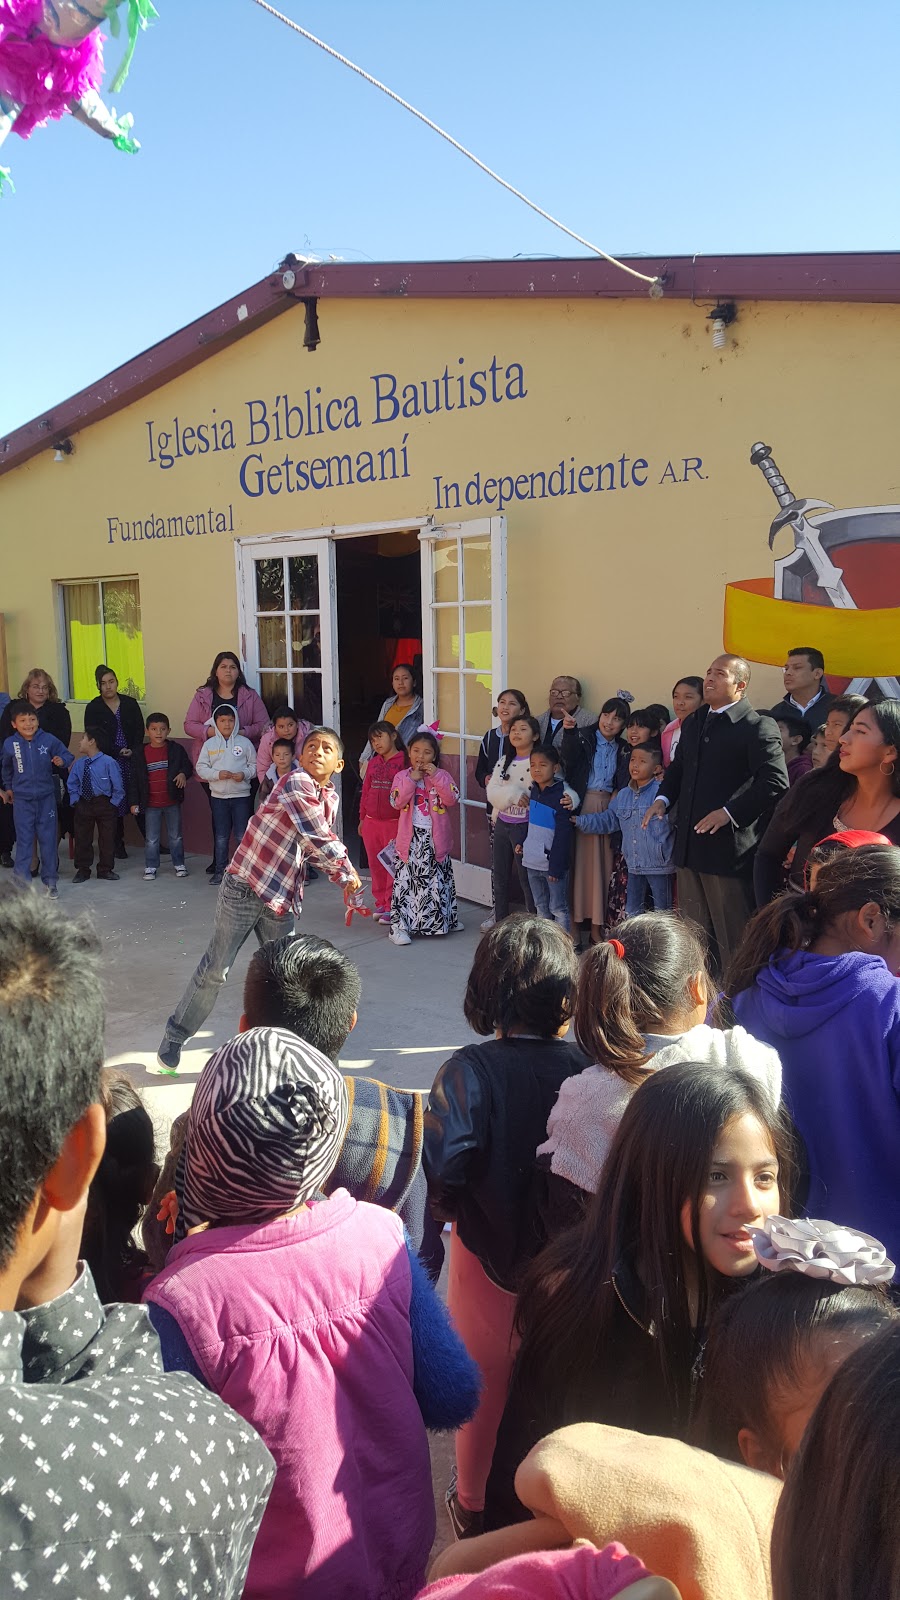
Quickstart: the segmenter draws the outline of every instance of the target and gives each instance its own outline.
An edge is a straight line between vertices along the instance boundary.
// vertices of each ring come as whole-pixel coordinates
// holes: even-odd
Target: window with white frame
[[[66,677],[66,698],[87,702],[96,695],[95,668],[101,664],[107,664],[117,675],[121,692],[140,700],[145,699],[145,674],[139,584],[137,576],[59,581],[56,585]]]

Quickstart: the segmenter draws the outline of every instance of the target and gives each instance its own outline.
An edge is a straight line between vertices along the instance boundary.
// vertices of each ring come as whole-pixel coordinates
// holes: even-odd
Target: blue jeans
[[[527,876],[538,915],[559,924],[567,932],[571,932],[568,891],[569,881],[569,874],[553,882],[547,873],[528,868]]]
[[[226,874],[217,896],[214,925],[209,945],[190,981],[184,995],[165,1026],[164,1043],[174,1043],[180,1046],[197,1032],[212,1011],[219,990],[224,984],[233,961],[250,933],[254,932],[260,945],[293,932],[292,916],[277,916],[242,880],[231,874]]]
[[[46,885],[56,884],[58,877],[58,820],[56,794],[55,790],[37,797],[14,796],[13,809],[16,836],[15,875],[30,883],[33,848],[36,840],[39,850],[42,882]]]
[[[652,906],[656,910],[672,910],[674,874],[659,873],[643,874],[633,872],[629,868],[625,909],[625,916],[641,915],[645,908],[646,893],[649,888]]]
[[[211,797],[211,804],[214,834],[214,854],[216,873],[223,873],[228,861],[228,849],[232,830],[237,844],[241,841],[252,811],[252,800],[250,795],[227,798]]]
[[[145,830],[145,869],[157,870],[160,862],[160,836],[162,820],[165,816],[170,854],[173,866],[181,868],[184,864],[184,850],[182,832],[182,808],[178,803],[174,803],[163,807],[148,807],[144,814]]]

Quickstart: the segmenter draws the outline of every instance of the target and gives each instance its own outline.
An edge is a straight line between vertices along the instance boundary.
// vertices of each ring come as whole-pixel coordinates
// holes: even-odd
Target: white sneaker
[[[388,936],[390,941],[397,946],[407,946],[411,944],[411,936],[405,930],[401,929],[396,931],[391,931]]]
[[[174,869],[176,878],[185,878],[189,875],[186,866],[178,866]]]
[[[480,923],[480,932],[486,932],[495,926],[496,921],[495,916],[492,914]]]
[[[145,868],[143,875],[144,881],[150,881],[155,880],[157,873],[156,869]]]

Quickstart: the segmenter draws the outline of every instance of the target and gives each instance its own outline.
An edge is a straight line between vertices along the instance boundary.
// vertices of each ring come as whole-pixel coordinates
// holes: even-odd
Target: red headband
[[[619,959],[625,959],[625,950],[623,944],[617,938],[612,938],[606,942],[613,948],[614,952]]]

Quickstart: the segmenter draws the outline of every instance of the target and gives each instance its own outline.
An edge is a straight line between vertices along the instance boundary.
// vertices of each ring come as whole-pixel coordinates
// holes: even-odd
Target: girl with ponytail
[[[742,1068],[763,1081],[776,1105],[780,1094],[780,1069],[776,1053],[758,1044],[740,1028],[724,1032],[704,1025],[712,992],[701,931],[673,912],[653,912],[626,919],[616,928],[617,936],[594,947],[582,958],[574,1016],[574,1034],[579,1047],[594,1065],[564,1082],[548,1122],[546,1142],[537,1149],[539,1163],[548,1174],[547,1227],[552,1234],[581,1217],[596,1190],[613,1137],[634,1090],[656,1070],[684,1059]]]
[[[896,1180],[900,1140],[900,987],[896,975],[900,962],[900,850],[891,844],[845,851],[820,867],[814,893],[784,895],[757,913],[749,925],[727,973],[725,986],[737,1021],[779,1052],[783,1066],[785,1099],[807,1150],[810,1180],[807,1209],[812,1216],[837,1215],[846,1224],[882,1238],[894,1261],[900,1248],[900,1189]]]

